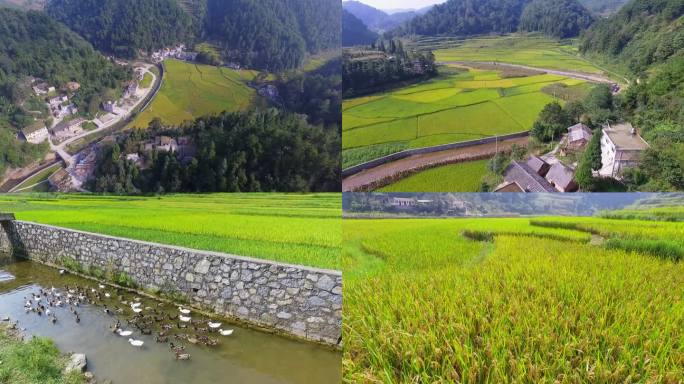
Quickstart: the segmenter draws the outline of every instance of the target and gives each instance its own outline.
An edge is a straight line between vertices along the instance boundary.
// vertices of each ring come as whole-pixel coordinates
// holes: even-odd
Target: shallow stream
[[[129,323],[135,317],[128,303],[136,301],[137,295],[110,287],[100,288],[97,282],[71,275],[60,275],[58,270],[27,261],[3,261],[0,255],[0,319],[8,317],[29,337],[34,335],[52,339],[62,352],[84,353],[87,357],[89,369],[99,381],[110,380],[114,383],[164,384],[179,383],[249,383],[262,384],[295,383],[341,383],[341,354],[323,347],[229,324],[224,320],[212,320],[223,322],[221,329],[235,331],[230,337],[203,329],[209,320],[195,313],[190,314],[199,330],[177,328],[185,325],[174,318],[179,314],[177,306],[140,297],[141,306],[147,313],[153,324],[139,329]],[[92,302],[75,306],[47,307],[58,318],[54,324],[45,316],[24,308],[26,301],[43,290],[50,291],[52,287],[64,297],[76,288],[88,292]],[[132,338],[144,341],[144,345],[139,349],[128,343],[128,337],[121,337],[110,329],[119,320],[122,329],[133,330]],[[171,342],[185,347],[191,360],[177,360],[169,348]],[[172,326],[168,342],[156,342],[157,337],[162,325]],[[193,344],[198,336],[219,341],[217,346]],[[189,335],[184,339],[176,339],[174,335]],[[78,313],[78,324],[71,307]],[[150,335],[142,335],[148,329],[152,331]],[[105,304],[112,314],[105,313]],[[94,288],[98,293],[90,295]]]

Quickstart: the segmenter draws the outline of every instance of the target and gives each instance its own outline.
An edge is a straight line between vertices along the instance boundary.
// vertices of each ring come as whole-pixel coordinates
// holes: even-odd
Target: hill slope
[[[99,50],[128,58],[133,58],[137,56],[139,50],[151,51],[185,41],[190,35],[190,16],[181,8],[176,0],[51,0],[46,7],[46,12],[57,20],[62,22],[89,41]]]
[[[495,33],[511,33],[519,30],[538,31],[556,37],[563,37],[576,36],[578,29],[587,26],[591,19],[589,12],[574,0],[564,0],[560,2],[553,0],[450,0],[445,3],[435,6],[423,16],[416,17],[394,32],[400,34],[414,34],[431,36],[438,35],[464,36]],[[526,21],[521,25],[524,16]]]
[[[415,11],[404,11],[390,14],[357,1],[345,1],[343,4],[343,8],[358,18],[370,29],[374,31],[379,32],[392,29],[407,21],[408,21],[417,16],[419,13]]]
[[[377,40],[378,36],[377,34],[369,30],[364,23],[350,12],[345,9],[342,14],[342,46],[347,47],[357,45],[367,45]]]
[[[341,2],[334,0],[207,0],[207,12],[206,27],[207,37],[221,45],[226,56],[247,66],[274,71],[295,68],[301,65],[306,54],[315,53],[325,50],[339,48],[341,25]]]
[[[78,81],[81,85],[79,92],[72,99],[81,110],[87,110],[91,102],[98,106],[100,95],[109,88],[117,87],[120,82],[130,77],[130,73],[121,67],[115,66],[95,51],[91,45],[64,26],[42,13],[33,11],[27,12],[0,7],[0,174],[4,171],[5,165],[22,165],[38,155],[34,145],[19,144],[15,137],[17,130],[34,123],[34,114],[25,109],[36,109],[35,105],[42,105],[35,98],[27,80],[28,76],[42,78],[55,87],[60,87],[70,81]]]
[[[632,0],[613,16],[602,20],[593,25],[584,35],[580,48],[583,53],[596,53],[609,56],[627,64],[630,70],[636,73],[644,71],[654,64],[661,63],[674,56],[679,55],[684,47],[684,3],[680,0]]]

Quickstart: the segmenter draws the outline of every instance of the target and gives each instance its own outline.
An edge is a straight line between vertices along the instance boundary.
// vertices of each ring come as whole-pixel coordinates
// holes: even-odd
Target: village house
[[[418,203],[416,199],[410,198],[400,198],[396,197],[392,199],[391,205],[394,207],[402,209],[407,208],[415,207]]]
[[[68,101],[69,100],[67,95],[61,95],[49,99],[47,100],[49,105],[54,108],[55,107],[60,105]]]
[[[69,121],[63,121],[58,124],[54,127],[51,130],[52,135],[59,139],[64,139],[73,136],[82,132],[81,124],[86,120],[82,118],[77,118]]]
[[[40,82],[36,84],[32,87],[32,88],[34,92],[37,96],[46,95],[52,92],[56,92],[55,87],[51,86],[50,86],[45,82]]]
[[[580,123],[575,125],[568,128],[568,133],[567,140],[564,147],[565,150],[575,152],[583,150],[586,146],[591,140],[593,136],[592,130],[584,124]]]
[[[66,89],[71,92],[74,92],[79,90],[81,86],[78,82],[70,81],[72,82],[68,82],[65,86]]]
[[[556,192],[558,191],[548,179],[550,174],[555,179],[557,170],[552,175],[551,170],[554,168],[542,159],[536,156],[532,156],[526,162],[521,162],[513,160],[504,173],[504,182],[496,188],[494,192],[528,192],[537,193]]]
[[[110,113],[114,113],[115,105],[116,105],[114,101],[107,101],[102,104],[102,106],[103,110]]]
[[[574,192],[580,188],[574,179],[575,171],[559,162],[552,165],[545,177],[548,182],[560,192]]]
[[[22,133],[27,141],[28,142],[34,144],[39,144],[46,140],[48,136],[48,131],[44,121],[38,121],[33,124],[22,129]]]
[[[603,129],[603,136],[601,142],[602,158],[603,168],[598,172],[602,176],[607,177],[620,178],[623,170],[637,166],[644,151],[649,148],[648,143],[641,138],[635,128],[629,123],[622,123],[614,125],[607,124]]]
[[[131,81],[126,84],[124,89],[123,98],[128,98],[135,95],[138,89],[138,83],[135,81]]]

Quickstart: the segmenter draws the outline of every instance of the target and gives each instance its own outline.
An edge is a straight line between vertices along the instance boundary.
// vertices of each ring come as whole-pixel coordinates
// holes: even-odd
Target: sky
[[[447,0],[358,0],[361,2],[379,9],[397,9],[412,8],[417,9],[425,7],[431,5],[442,3]]]

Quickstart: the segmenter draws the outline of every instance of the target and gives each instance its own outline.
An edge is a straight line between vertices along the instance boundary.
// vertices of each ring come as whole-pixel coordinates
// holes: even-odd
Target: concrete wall
[[[509,139],[520,138],[529,136],[529,132],[520,132],[517,133],[495,137],[490,137],[477,140],[440,145],[436,146],[407,150],[399,152],[380,158],[345,169],[342,172],[342,177],[345,178],[368,169],[374,168],[387,163],[396,161],[414,155],[432,153],[447,150],[470,147],[471,146],[486,144]]]
[[[127,273],[140,287],[184,294],[194,305],[259,326],[277,330],[297,337],[332,345],[339,344],[342,321],[342,276],[340,272],[285,264],[225,254],[195,250],[93,234],[21,221],[12,221],[6,228],[16,252],[34,261],[63,266],[66,259],[74,260],[86,267],[96,267],[108,272]]]

